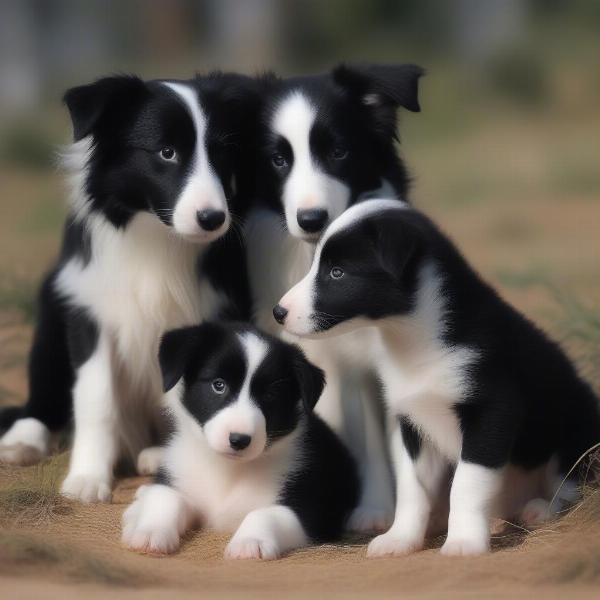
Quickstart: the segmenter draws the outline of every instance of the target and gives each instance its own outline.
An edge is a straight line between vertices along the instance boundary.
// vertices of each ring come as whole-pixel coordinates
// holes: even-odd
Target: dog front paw
[[[143,499],[137,499],[124,513],[122,519],[122,543],[130,549],[138,552],[150,554],[169,554],[177,550],[180,544],[180,536],[176,528],[166,527],[160,524],[149,522],[143,513],[145,508]]]
[[[138,474],[142,476],[154,475],[157,473],[161,463],[164,452],[163,448],[159,447],[149,447],[142,450],[138,455],[136,463],[136,469]]]
[[[87,475],[69,475],[64,481],[61,488],[61,493],[68,498],[86,503],[110,502],[112,497],[111,481],[99,477]]]
[[[449,556],[475,556],[487,553],[490,549],[489,539],[486,537],[474,537],[448,537],[440,551],[442,555]]]
[[[411,538],[392,531],[386,533],[378,536],[371,541],[367,550],[367,555],[369,558],[394,557],[405,556],[423,549],[423,540]]]
[[[273,560],[280,557],[281,553],[275,542],[268,540],[253,538],[241,538],[237,539],[234,537],[226,547],[224,557],[229,560],[252,559]]]
[[[3,463],[18,466],[30,466],[39,463],[46,455],[37,448],[23,443],[15,443],[17,444],[8,445],[0,444],[0,463]]]

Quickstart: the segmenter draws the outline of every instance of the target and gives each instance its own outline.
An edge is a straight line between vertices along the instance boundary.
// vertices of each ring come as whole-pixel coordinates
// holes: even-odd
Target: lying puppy
[[[359,486],[355,465],[349,453],[333,433],[312,411],[324,387],[323,372],[307,361],[300,349],[246,326],[205,323],[199,326],[175,330],[165,335],[160,348],[160,362],[174,433],[168,444],[156,483],[139,489],[135,501],[123,515],[123,542],[132,549],[152,553],[169,553],[177,549],[182,535],[195,525],[225,530],[237,529],[226,550],[226,558],[254,558],[273,559],[313,541],[332,541],[340,536],[347,517],[357,502]]]
[[[239,174],[249,111],[248,79],[234,75],[213,74],[186,81],[145,81],[129,76],[107,78],[69,90],[64,98],[73,122],[75,142],[65,152],[64,161],[72,187],[70,211],[65,225],[62,252],[41,290],[38,321],[29,364],[30,395],[26,407],[2,413],[0,424],[10,427],[0,441],[0,460],[20,464],[35,462],[49,452],[50,434],[67,426],[74,411],[75,431],[69,472],[62,488],[64,494],[86,502],[110,500],[114,466],[119,456],[138,457],[138,470],[144,474],[154,469],[159,451],[139,452],[156,442],[162,428],[160,413],[162,386],[156,355],[160,338],[164,331],[228,312],[238,318],[248,318],[249,300],[244,280],[245,260],[235,236],[226,237],[234,211],[238,216]]]
[[[264,80],[264,99],[257,139],[257,195],[262,204],[250,212],[245,229],[249,261],[249,272],[257,324],[264,330],[274,334],[280,334],[272,318],[272,306],[310,267],[316,242],[328,224],[352,205],[371,196],[407,199],[409,179],[405,165],[398,152],[396,118],[399,108],[419,112],[418,87],[423,70],[414,64],[364,66],[340,65],[327,74],[282,79],[268,78]],[[290,340],[300,343],[309,358],[326,372],[327,385],[316,411],[346,441],[358,460],[364,484],[361,501],[349,523],[352,530],[387,530],[393,514],[393,497],[391,477],[378,410],[382,402],[372,370],[365,364],[363,349],[363,332],[328,341]]]
[[[600,421],[597,399],[558,346],[506,302],[473,271],[450,241],[423,214],[395,201],[372,200],[351,208],[328,227],[317,247],[315,258],[308,275],[284,296],[275,312],[284,318],[286,330],[296,335],[313,337],[344,332],[367,326],[376,326],[380,339],[367,349],[382,378],[389,410],[396,419],[392,445],[397,477],[397,505],[393,528],[370,543],[369,556],[399,555],[422,549],[431,508],[450,464],[454,468],[447,539],[441,552],[448,555],[481,554],[490,548],[489,516],[523,516],[527,521],[542,518],[559,509],[562,502],[573,500],[578,472],[571,473],[566,486],[557,487],[582,454],[600,440]],[[558,503],[550,507],[549,501],[557,492]]]

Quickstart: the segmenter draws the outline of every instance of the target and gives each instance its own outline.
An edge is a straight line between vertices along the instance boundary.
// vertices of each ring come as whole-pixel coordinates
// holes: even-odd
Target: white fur
[[[490,520],[493,504],[501,488],[502,478],[502,471],[498,469],[492,469],[479,465],[460,461],[457,465],[452,484],[450,499],[450,512],[448,524],[448,536],[441,550],[442,554],[453,556],[475,555],[488,552],[490,543]]]
[[[158,446],[154,446],[143,449],[138,455],[136,463],[136,470],[139,475],[153,475],[157,473],[163,458],[164,453],[164,449]]]
[[[230,223],[230,216],[224,191],[220,181],[209,162],[206,144],[206,134],[208,123],[208,118],[201,109],[196,91],[188,85],[177,83],[165,82],[164,85],[174,91],[187,108],[194,124],[196,136],[196,147],[193,167],[180,195],[176,202],[172,217],[174,230],[179,234],[196,241],[207,242],[218,238],[226,232]],[[225,212],[226,217],[224,223],[217,229],[213,231],[206,231],[201,228],[197,219],[197,212],[206,209],[220,210]]]
[[[117,229],[100,214],[85,214],[79,209],[91,237],[91,260],[86,264],[76,256],[64,264],[56,279],[55,290],[76,308],[85,308],[99,326],[99,342],[93,356],[77,370],[74,391],[75,415],[75,440],[69,473],[63,487],[64,494],[86,501],[109,500],[113,465],[120,450],[125,450],[134,460],[142,449],[150,445],[151,424],[159,425],[162,384],[157,358],[159,339],[166,330],[196,323],[213,314],[221,299],[208,282],[197,278],[196,264],[203,247],[182,238],[153,215],[145,213],[136,214],[125,229]],[[83,178],[76,170],[71,175],[73,194],[71,201],[76,209],[85,202],[75,195]],[[68,165],[73,168],[85,168],[85,145],[81,144]]]
[[[226,558],[255,558],[272,559],[308,543],[308,539],[296,515],[288,508],[276,505],[283,478],[301,466],[303,449],[297,444],[302,426],[293,434],[275,443],[252,460],[238,461],[228,454],[217,451],[213,448],[201,426],[187,411],[180,401],[184,390],[181,380],[166,396],[166,404],[176,423],[176,432],[166,447],[163,463],[171,479],[173,488],[157,485],[150,486],[138,492],[136,499],[123,515],[123,542],[133,549],[161,553],[174,551],[179,545],[180,536],[195,524],[223,531],[237,530],[226,550]],[[247,377],[243,387],[247,386],[248,374],[255,371],[265,354],[264,342],[253,336],[244,336],[243,343],[248,361]]]
[[[41,422],[34,418],[24,418],[16,421],[1,438],[0,443],[0,462],[12,464],[23,465],[31,464],[37,462],[49,453],[51,435],[47,427]]]
[[[231,456],[236,459],[251,460],[260,455],[264,450],[267,439],[265,418],[262,412],[253,400],[250,393],[250,382],[255,372],[265,357],[267,350],[267,343],[251,333],[239,336],[246,357],[247,367],[245,378],[236,401],[230,404],[220,411],[204,425],[204,431],[207,441],[214,451]],[[229,439],[230,433],[239,433],[248,435],[252,438],[249,446],[241,451],[231,449]]]
[[[308,234],[298,225],[297,212],[301,210],[322,208],[328,211],[329,219],[335,219],[347,208],[350,198],[350,189],[341,181],[323,172],[313,159],[310,148],[310,133],[316,117],[316,109],[300,91],[295,91],[282,100],[274,112],[272,123],[273,130],[287,140],[292,148],[293,156],[292,168],[284,183],[282,197],[288,229],[293,236],[305,239],[314,239],[314,234]]]

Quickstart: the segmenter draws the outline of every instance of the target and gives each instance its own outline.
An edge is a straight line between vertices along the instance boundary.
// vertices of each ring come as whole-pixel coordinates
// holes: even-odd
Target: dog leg
[[[460,460],[456,469],[452,484],[450,498],[450,511],[448,527],[448,536],[441,550],[442,554],[450,556],[460,556],[481,554],[490,550],[490,510],[501,486],[502,480],[502,469],[494,469]]]
[[[308,544],[309,540],[297,515],[287,506],[276,505],[252,511],[246,516],[226,548],[225,559],[259,559],[270,560],[279,558],[284,554]]]
[[[16,421],[1,439],[0,444],[0,462],[17,465],[24,466],[35,464],[48,455],[50,446],[50,432],[46,425],[37,419],[33,418],[24,418]]]
[[[136,469],[138,474],[143,476],[154,475],[156,474],[161,464],[164,453],[164,449],[159,446],[151,446],[153,447],[148,447],[142,450],[138,455],[136,463]]]
[[[193,514],[181,495],[173,488],[160,484],[154,484],[139,487],[134,502],[127,508],[122,517],[122,543],[131,549],[139,552],[155,554],[170,554],[179,548],[181,536],[190,528],[193,522]]]
[[[118,437],[118,413],[114,388],[110,344],[106,334],[100,334],[94,354],[78,369],[74,391],[74,413],[75,429],[73,446],[68,474],[62,486],[62,493],[66,496],[85,502],[109,502],[111,498],[111,490],[113,478],[113,468],[117,457]]]

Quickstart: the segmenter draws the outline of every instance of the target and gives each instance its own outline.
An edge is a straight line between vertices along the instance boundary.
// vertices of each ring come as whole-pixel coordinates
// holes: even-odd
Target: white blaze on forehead
[[[180,234],[203,237],[208,241],[222,235],[228,228],[230,219],[227,207],[227,203],[221,182],[209,162],[206,144],[206,134],[208,126],[208,118],[201,109],[197,92],[191,87],[184,84],[168,82],[162,83],[174,92],[187,108],[193,123],[196,135],[196,145],[190,173],[177,200],[173,214],[173,226]],[[222,210],[226,212],[226,218],[224,224],[213,232],[207,232],[201,229],[197,221],[197,212],[205,209]]]
[[[317,115],[317,109],[301,91],[295,91],[283,100],[275,111],[272,123],[273,130],[289,142],[293,153],[292,166],[284,184],[282,197],[288,229],[294,236],[301,237],[307,234],[300,227],[297,221],[297,210],[326,209],[330,218],[334,218],[345,210],[350,200],[350,190],[346,184],[322,171],[312,155],[310,145],[310,134]]]

